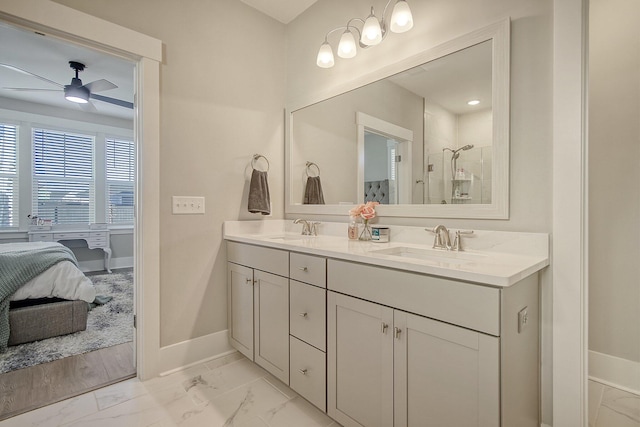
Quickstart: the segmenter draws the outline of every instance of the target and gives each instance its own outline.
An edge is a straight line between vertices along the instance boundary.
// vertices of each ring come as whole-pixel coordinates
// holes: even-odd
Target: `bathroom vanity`
[[[228,268],[229,334],[233,346],[344,426],[539,426],[539,312],[538,271],[548,265],[548,236],[544,234],[477,231],[473,237],[465,240],[467,250],[458,253],[430,249],[433,236],[419,227],[391,227],[391,243],[348,241],[345,223],[322,223],[320,236],[301,236],[291,221],[269,221],[225,222]]]

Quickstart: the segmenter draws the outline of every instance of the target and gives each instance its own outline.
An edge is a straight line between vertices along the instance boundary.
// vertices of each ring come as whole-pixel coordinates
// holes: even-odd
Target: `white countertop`
[[[463,237],[464,252],[432,250],[433,234],[425,231],[425,227],[390,226],[391,238],[389,243],[352,240],[347,239],[347,223],[321,223],[318,236],[304,236],[300,234],[301,225],[295,225],[289,220],[259,220],[255,221],[225,221],[224,226],[224,239],[239,242],[344,260],[473,282],[499,287],[508,287],[549,265],[549,235],[544,233],[529,233],[474,230],[472,237]]]

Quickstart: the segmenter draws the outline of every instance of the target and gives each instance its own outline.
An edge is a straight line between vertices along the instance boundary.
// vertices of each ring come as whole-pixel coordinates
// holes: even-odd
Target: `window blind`
[[[40,218],[52,220],[52,224],[87,224],[95,221],[94,149],[95,143],[93,136],[42,129],[33,129],[33,172],[32,213]]]
[[[133,223],[134,219],[134,193],[135,171],[135,144],[131,141],[107,138],[106,141],[106,173],[107,185],[108,207],[107,217],[109,223]]]
[[[7,228],[18,227],[18,189],[17,136],[18,134],[16,126],[8,124],[0,123],[0,228]]]

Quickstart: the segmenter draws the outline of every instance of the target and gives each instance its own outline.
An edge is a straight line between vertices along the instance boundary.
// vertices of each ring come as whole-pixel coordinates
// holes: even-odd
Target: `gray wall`
[[[264,154],[270,161],[269,180],[273,218],[283,217],[284,171],[284,128],[283,117],[285,86],[285,26],[237,0],[194,1],[144,0],[58,0],[57,2],[162,40],[164,56],[160,71],[161,118],[160,141],[160,344],[166,346],[226,329],[226,256],[222,239],[222,224],[225,220],[263,219],[261,215],[248,214],[247,199],[251,157],[255,153]],[[206,197],[206,214],[193,216],[171,215],[171,199],[173,195]]]
[[[640,27],[638,23],[640,4],[637,0],[590,0],[589,125],[589,349],[640,363],[640,98]]]

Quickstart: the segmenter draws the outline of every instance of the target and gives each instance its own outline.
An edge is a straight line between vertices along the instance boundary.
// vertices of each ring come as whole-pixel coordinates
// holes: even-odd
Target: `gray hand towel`
[[[320,177],[316,176],[317,177],[308,177],[304,196],[304,204],[325,204]]]
[[[267,171],[259,171],[254,169],[251,178],[248,199],[248,211],[252,213],[260,213],[263,215],[268,215],[271,213],[270,208],[270,196],[267,178]]]

